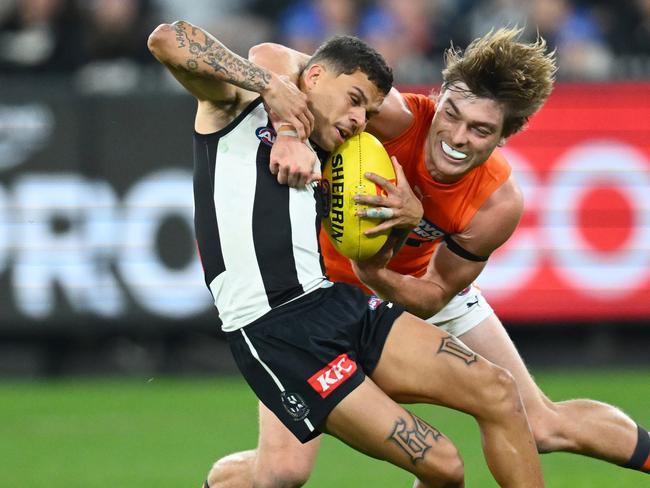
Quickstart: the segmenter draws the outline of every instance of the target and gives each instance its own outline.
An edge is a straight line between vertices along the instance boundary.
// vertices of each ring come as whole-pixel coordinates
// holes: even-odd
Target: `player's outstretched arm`
[[[311,115],[302,115],[308,112],[305,95],[292,83],[270,71],[234,53],[208,32],[185,21],[178,21],[171,24],[162,24],[153,31],[148,40],[148,46],[153,55],[167,68],[184,87],[200,101],[208,101],[218,107],[232,109],[232,104],[247,98],[245,94],[257,93],[263,97],[271,110],[277,113],[279,117],[304,130],[304,125],[300,118],[308,120]]]
[[[272,74],[235,54],[208,32],[185,21],[177,21],[171,24],[161,24],[149,35],[148,46],[152,54],[199,100],[209,100],[217,103],[230,100],[236,96],[237,88],[262,94],[268,90],[272,81]]]
[[[366,261],[352,262],[355,273],[365,284],[381,297],[404,305],[408,311],[422,318],[428,318],[434,315],[441,309],[458,293],[475,281],[484,268],[491,253],[501,246],[513,233],[523,212],[523,200],[516,184],[511,180],[494,193],[479,210],[465,230],[450,237],[453,242],[441,243],[432,256],[426,273],[420,277],[400,274],[387,268],[386,263],[379,255]]]

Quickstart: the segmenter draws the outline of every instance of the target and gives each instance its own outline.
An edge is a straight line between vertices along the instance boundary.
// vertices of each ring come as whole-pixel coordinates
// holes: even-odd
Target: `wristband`
[[[288,137],[299,138],[299,136],[296,130],[291,125],[287,124],[282,124],[277,130],[277,135],[280,136],[286,136]]]

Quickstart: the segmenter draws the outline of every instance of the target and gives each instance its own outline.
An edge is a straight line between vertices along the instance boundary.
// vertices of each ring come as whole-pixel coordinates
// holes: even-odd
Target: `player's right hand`
[[[268,111],[271,117],[272,121],[281,121],[294,127],[298,135],[301,140],[306,140],[312,132],[314,125],[314,117],[308,108],[306,95],[298,89],[296,85],[286,76],[280,76],[271,72],[271,79],[267,90],[261,94],[263,98]]]
[[[369,195],[359,194],[354,197],[355,202],[371,207],[357,210],[356,215],[362,218],[379,218],[384,220],[379,224],[363,233],[368,237],[393,228],[398,228],[411,230],[419,224],[423,216],[423,207],[421,201],[411,188],[407,180],[402,167],[394,155],[391,158],[398,182],[394,183],[374,173],[369,173],[365,176],[382,188],[384,195]]]
[[[280,184],[284,184],[296,188],[300,188],[304,187],[308,184],[321,178],[320,167],[320,162],[316,154],[313,149],[296,137],[284,136],[278,135],[272,147],[270,157],[270,169],[271,173],[277,176],[277,180]]]

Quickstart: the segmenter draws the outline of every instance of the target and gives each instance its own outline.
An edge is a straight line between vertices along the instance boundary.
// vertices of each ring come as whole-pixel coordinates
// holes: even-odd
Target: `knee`
[[[514,377],[510,372],[503,368],[493,365],[489,365],[486,370],[481,382],[480,390],[477,394],[477,398],[480,408],[484,409],[484,413],[500,416],[507,415],[524,415],[524,409]]]
[[[301,487],[307,482],[311,472],[311,464],[302,462],[289,456],[274,459],[272,462],[256,463],[256,451],[252,450],[228,455],[214,463],[207,477],[209,488],[296,488]]]
[[[462,488],[464,485],[464,466],[462,458],[456,448],[451,444],[446,452],[442,453],[438,451],[427,459],[427,457],[423,458],[424,463],[420,467],[420,471],[416,474],[421,483],[415,483],[415,487],[422,486],[432,486],[448,488]]]
[[[299,466],[277,466],[273,468],[271,473],[266,473],[269,475],[269,479],[273,481],[271,486],[274,488],[299,488],[306,484],[310,475],[310,471],[303,469]]]
[[[298,488],[304,486],[307,482],[309,477],[309,473],[305,473],[301,471],[293,469],[290,467],[279,467],[256,474],[253,486],[256,488]]]
[[[297,463],[298,464],[289,463],[285,460],[274,464],[261,469],[256,469],[253,486],[256,488],[299,488],[306,484],[310,476],[311,472],[310,467]]]
[[[255,451],[251,450],[242,452],[231,454],[220,459],[215,462],[208,473],[207,480],[209,488],[225,488],[233,486],[248,487],[252,486],[253,472],[253,468],[255,457]]]
[[[446,488],[459,488],[464,486],[464,464],[461,457],[457,454],[453,459],[448,460],[443,473],[445,482],[442,486]]]

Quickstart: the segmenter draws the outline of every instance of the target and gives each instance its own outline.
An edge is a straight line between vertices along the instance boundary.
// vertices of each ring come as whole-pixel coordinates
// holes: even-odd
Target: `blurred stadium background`
[[[241,55],[258,42],[279,41],[309,53],[329,34],[352,33],[366,39],[381,51],[394,68],[399,87],[425,93],[439,85],[443,51],[452,42],[461,47],[493,27],[520,24],[530,39],[538,32],[557,50],[560,66],[557,89],[527,131],[510,139],[505,149],[526,195],[527,212],[516,234],[492,260],[479,282],[543,387],[553,399],[588,396],[619,405],[647,427],[650,420],[650,0],[365,0],[236,0],[0,0],[0,426],[0,486],[42,485],[62,487],[198,486],[212,461],[227,452],[251,447],[256,440],[255,399],[237,375],[202,280],[192,232],[191,137],[194,104],[160,68],[146,50],[146,38],[157,24],[183,18],[204,27]],[[328,440],[310,486],[411,486],[408,476]],[[583,458],[558,454],[543,457],[548,487],[650,487],[646,477]],[[418,412],[457,441],[468,467],[468,486],[493,486],[481,457],[477,429],[462,414],[423,407]]]

